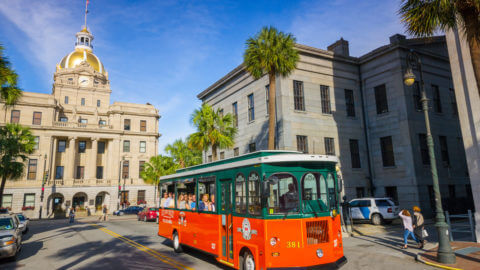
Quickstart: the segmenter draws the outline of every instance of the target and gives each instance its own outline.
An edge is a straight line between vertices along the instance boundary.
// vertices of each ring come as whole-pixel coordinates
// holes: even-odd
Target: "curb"
[[[460,268],[456,268],[443,265],[439,264],[432,263],[427,261],[422,258],[420,254],[417,254],[416,259],[418,261],[427,265],[432,266],[439,268],[451,270],[464,270]]]

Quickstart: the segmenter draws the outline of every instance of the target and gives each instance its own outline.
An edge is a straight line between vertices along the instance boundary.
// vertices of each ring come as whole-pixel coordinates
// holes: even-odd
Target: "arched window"
[[[261,214],[260,183],[260,177],[258,173],[254,171],[249,174],[248,181],[248,213],[250,214],[257,215]]]
[[[268,214],[279,214],[283,213],[299,212],[299,201],[297,183],[297,179],[292,175],[288,173],[277,173],[272,175],[268,179],[269,186],[268,189],[269,196],[267,200]]]
[[[336,192],[334,191],[336,190],[335,183],[335,179],[332,173],[329,173],[327,177],[328,198],[330,209],[335,209],[337,204]]]
[[[235,212],[238,213],[246,213],[246,183],[245,178],[243,174],[239,173],[236,177],[235,182]]]

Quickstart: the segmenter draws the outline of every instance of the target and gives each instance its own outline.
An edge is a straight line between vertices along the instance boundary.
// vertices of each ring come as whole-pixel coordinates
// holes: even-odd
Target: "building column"
[[[51,156],[51,163],[49,164],[50,170],[50,174],[49,178],[52,182],[53,181],[55,180],[56,166],[56,154],[58,150],[57,148],[58,142],[58,141],[57,137],[52,137],[52,144],[53,144]]]
[[[120,152],[120,139],[116,139],[111,140],[111,149],[109,146],[109,151],[111,151],[111,159],[108,164],[112,167],[110,168],[111,176],[112,181],[118,181],[120,174],[119,169],[120,171],[120,167],[119,163],[121,159]],[[114,158],[114,157],[118,157],[119,158]]]
[[[112,180],[114,177],[112,169],[113,167],[113,156],[112,152],[113,146],[113,140],[109,139],[106,143],[106,157],[104,165],[103,163],[104,169],[104,179]]]
[[[74,179],[75,160],[75,156],[76,150],[75,152],[76,142],[77,137],[69,137],[69,141],[68,150],[65,167],[65,172],[64,179]]]
[[[96,177],[97,154],[98,150],[98,138],[92,138],[91,141],[92,145],[91,149],[91,153],[89,159],[88,158],[87,173],[88,179],[95,179]]]

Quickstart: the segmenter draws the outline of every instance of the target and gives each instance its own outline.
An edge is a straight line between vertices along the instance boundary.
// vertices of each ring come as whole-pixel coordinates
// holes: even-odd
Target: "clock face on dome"
[[[79,79],[79,84],[80,86],[84,86],[88,85],[89,81],[89,78],[85,76],[80,76]]]

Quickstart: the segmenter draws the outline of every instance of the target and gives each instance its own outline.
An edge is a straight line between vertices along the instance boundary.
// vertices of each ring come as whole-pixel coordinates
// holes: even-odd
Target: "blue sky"
[[[387,43],[390,35],[405,32],[397,13],[400,0],[386,0],[276,1],[223,1],[125,0],[90,0],[88,19],[88,26],[94,37],[94,53],[100,58],[109,74],[112,91],[111,101],[121,101],[139,103],[151,103],[159,109],[161,116],[159,130],[163,135],[159,140],[159,149],[162,153],[164,146],[178,138],[184,138],[194,130],[189,121],[191,112],[201,104],[196,95],[241,63],[246,39],[260,30],[262,26],[272,25],[282,31],[294,34],[299,43],[323,49],[341,37],[349,41],[351,55],[359,56]],[[20,77],[20,85],[25,91],[50,93],[56,64],[68,53],[73,50],[75,35],[84,23],[85,0],[0,0],[0,41],[6,48],[6,53]]]

